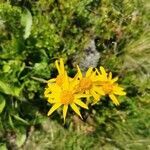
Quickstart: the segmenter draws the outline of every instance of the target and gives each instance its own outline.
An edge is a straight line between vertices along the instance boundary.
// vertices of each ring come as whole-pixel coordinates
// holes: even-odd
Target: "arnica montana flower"
[[[98,102],[100,100],[101,96],[108,95],[115,105],[119,105],[119,103],[116,97],[116,95],[125,95],[126,93],[122,90],[125,90],[116,83],[117,79],[118,80],[117,76],[116,78],[112,78],[112,74],[111,71],[108,75],[103,67],[100,67],[100,73],[97,69],[93,70],[92,66],[88,69],[84,76],[83,75],[78,65],[77,68],[77,73],[74,78],[69,77],[65,69],[63,59],[58,60],[60,61],[56,60],[55,64],[58,71],[58,73],[57,77],[49,80],[48,83],[47,87],[45,90],[44,94],[47,99],[48,103],[52,104],[52,106],[48,112],[48,116],[50,115],[56,110],[60,107],[63,106],[63,113],[64,123],[67,113],[69,105],[78,116],[82,117],[80,113],[79,106],[85,109],[88,109],[87,103],[88,104],[91,102],[94,104]],[[82,101],[86,98],[86,104]],[[91,96],[92,98],[93,101],[90,101]]]
[[[82,102],[81,98],[84,98],[89,96],[81,93],[77,93],[75,89],[76,89],[77,81],[73,78],[73,79],[70,78],[65,71],[63,63],[63,62],[60,58],[60,66],[58,65],[58,61],[56,61],[56,66],[58,70],[59,74],[56,78],[57,79],[53,79],[49,80],[48,86],[45,90],[44,96],[48,98],[48,102],[52,104],[54,104],[53,105],[49,111],[48,113],[48,117],[50,115],[57,109],[61,106],[63,105],[63,117],[65,122],[65,120],[69,104],[71,107],[75,112],[77,114],[82,118],[82,117],[79,110],[78,106],[82,107],[83,108],[88,109],[87,105],[83,102]],[[61,82],[58,80],[56,80],[60,78],[59,77],[61,78]]]
[[[97,84],[98,78],[97,80],[96,72],[92,70],[94,69],[91,67],[88,69],[85,75],[86,76],[83,76],[79,67],[77,65],[77,71],[78,69],[77,75],[76,75],[79,80],[78,86],[76,87],[78,87],[78,91],[90,95],[94,98],[94,101],[98,101],[100,99],[101,95],[105,95],[105,93],[103,91]],[[87,103],[89,103],[89,97],[87,100]]]
[[[111,71],[108,75],[103,67],[100,67],[100,69],[101,73],[98,72],[100,71],[97,71],[99,80],[99,84],[106,96],[107,95],[108,95],[115,105],[119,105],[119,103],[115,95],[126,95],[126,92],[122,91],[125,90],[121,87],[116,83],[115,83],[118,79],[117,77],[113,78],[112,79],[112,75]]]

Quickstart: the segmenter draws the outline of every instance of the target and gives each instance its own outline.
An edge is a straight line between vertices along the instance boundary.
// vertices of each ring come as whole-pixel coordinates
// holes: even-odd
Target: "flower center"
[[[107,82],[105,83],[103,83],[102,87],[105,93],[106,94],[107,94],[111,93],[113,89],[113,85]]]
[[[64,80],[64,76],[62,75],[58,75],[56,78],[56,85],[57,83],[60,87],[62,85]]]
[[[85,91],[85,90],[89,90],[92,86],[92,82],[89,78],[85,77],[86,78],[82,78],[80,81],[79,86],[80,90]]]
[[[65,91],[62,91],[61,97],[60,97],[62,105],[63,104],[71,104],[73,102],[74,98],[74,94],[70,91],[64,90]]]

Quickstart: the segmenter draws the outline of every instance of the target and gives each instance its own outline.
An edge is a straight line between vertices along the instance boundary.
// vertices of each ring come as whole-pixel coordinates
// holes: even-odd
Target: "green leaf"
[[[0,112],[1,114],[5,106],[6,102],[5,103],[5,99],[1,94],[0,97]]]
[[[19,121],[26,125],[30,125],[29,124],[28,122],[17,115],[13,115],[14,118]]]
[[[8,73],[9,72],[11,68],[9,64],[5,64],[3,67],[3,72]]]
[[[11,94],[12,93],[11,89],[8,84],[2,81],[0,81],[0,91],[6,94]]]
[[[9,118],[8,116],[10,126],[14,129],[14,127],[15,129],[14,124],[12,120],[12,118],[9,114]]]
[[[24,39],[27,39],[29,36],[31,31],[32,21],[32,16],[29,10],[28,9],[24,9],[23,13],[21,17],[21,23],[24,27],[24,36],[23,34]]]
[[[12,94],[13,95],[19,97],[19,96],[21,92],[22,88],[17,87],[13,87]]]
[[[0,143],[0,150],[7,150],[6,144],[4,143]]]
[[[7,83],[3,81],[0,81],[0,91],[6,94],[19,97],[20,93],[22,89],[22,88],[11,86]]]

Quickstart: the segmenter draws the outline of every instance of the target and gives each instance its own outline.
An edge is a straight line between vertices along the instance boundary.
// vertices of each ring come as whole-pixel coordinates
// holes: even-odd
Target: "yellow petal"
[[[113,87],[115,91],[120,90],[122,90],[123,92],[124,88],[120,87],[119,86],[114,84],[114,87]]]
[[[91,95],[89,94],[89,91],[85,91],[86,95],[90,95],[90,96],[87,97],[86,100],[87,98],[86,104],[88,105],[90,103],[90,99]]]
[[[107,81],[107,76],[102,75],[98,75],[98,77],[97,75],[93,81],[98,85],[101,85],[101,83],[104,83],[102,82]]]
[[[119,103],[116,97],[114,96],[116,95],[110,94],[109,95],[110,99],[112,100],[115,105],[119,105]]]
[[[89,77],[91,74],[93,70],[93,67],[91,67],[87,70],[86,75],[86,77]]]
[[[49,110],[47,115],[49,116],[57,109],[62,105],[59,103],[57,103],[53,105],[50,110]]]
[[[103,81],[107,81],[108,80],[106,71],[105,70],[102,66],[100,68],[101,74],[98,75],[99,80],[105,82]]]
[[[49,91],[55,91],[60,92],[61,91],[61,87],[57,84],[53,83],[54,84],[48,84],[48,87]]]
[[[118,77],[116,77],[112,79],[111,82],[113,83],[117,81],[118,79]]]
[[[54,98],[57,99],[57,102],[59,98],[60,100],[60,96],[62,91],[60,92],[55,92],[55,91],[52,93]]]
[[[58,59],[57,61],[56,59],[55,64],[59,74],[61,74],[61,71],[58,63]]]
[[[44,96],[47,97],[48,97],[49,93],[50,95],[50,91],[47,87],[44,92]]]
[[[65,120],[68,108],[68,105],[64,105],[63,109],[63,113],[64,123],[65,121]]]
[[[92,105],[94,105],[98,103],[101,97],[100,96],[98,100],[94,99]]]
[[[88,109],[88,106],[79,99],[76,99],[74,102],[78,105],[86,109]]]
[[[56,78],[55,78],[48,80],[48,82],[55,82],[56,80]]]
[[[112,92],[117,95],[123,95],[121,96],[126,95],[126,92],[120,90]]]
[[[97,75],[101,75],[100,74],[97,68],[95,68],[95,70],[97,74]]]
[[[77,114],[82,118],[82,117],[78,108],[73,102],[72,104],[70,104],[71,107],[75,112]]]
[[[76,97],[74,98],[84,98],[92,96],[89,94],[78,94],[74,96]]]
[[[62,85],[63,89],[69,89],[69,76],[68,78],[67,73],[65,73],[64,78],[63,84]]]
[[[98,95],[94,90],[91,90],[90,92],[92,96],[93,96],[96,101],[98,101],[100,97],[99,93]]]
[[[56,101],[56,100],[52,98],[48,98],[48,100],[47,101],[52,104],[57,102]]]
[[[102,74],[103,75],[107,76],[107,74],[104,68],[105,67],[100,66],[100,70]]]
[[[109,74],[108,79],[111,80],[112,78],[112,73],[110,71]]]
[[[118,86],[114,86],[113,91],[114,94],[119,95],[126,95],[126,92],[122,91],[125,90],[123,88]]]
[[[98,80],[98,76],[96,75],[96,71],[93,71],[91,74],[90,79],[93,81],[97,81]]]
[[[44,93],[44,96],[48,98],[49,96],[49,94]]]
[[[51,93],[49,94],[47,94],[46,97],[51,98],[49,99],[54,98],[53,94]]]
[[[80,82],[77,77],[74,77],[73,79],[69,81],[70,83],[70,89],[74,91],[78,91],[79,90],[78,87]]]
[[[60,58],[60,67],[61,73],[64,73],[65,69],[64,67],[64,63],[62,58]]]
[[[78,65],[77,64],[77,69],[78,73],[77,71],[77,76],[80,78],[82,78],[82,73]]]
[[[101,95],[105,95],[105,94],[101,87],[99,86],[100,87],[96,86],[93,86],[93,90],[99,94]]]

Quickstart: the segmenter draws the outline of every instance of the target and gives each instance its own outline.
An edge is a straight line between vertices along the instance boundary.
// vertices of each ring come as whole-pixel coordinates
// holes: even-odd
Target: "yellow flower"
[[[63,81],[63,83],[61,87],[57,84],[56,83],[48,84],[48,86],[45,91],[45,97],[47,97],[49,103],[53,104],[53,105],[49,111],[48,113],[48,117],[50,115],[57,109],[61,106],[63,105],[63,115],[64,121],[65,123],[66,113],[67,115],[68,106],[70,105],[71,107],[75,112],[77,114],[82,118],[82,117],[79,110],[78,106],[82,107],[83,108],[88,109],[87,105],[81,101],[81,98],[87,97],[87,95],[78,93],[77,94],[75,90],[76,80],[73,79],[70,81],[68,76],[66,75],[65,74]]]
[[[62,85],[66,74],[67,74],[65,70],[64,63],[62,58],[60,58],[59,62],[57,59],[55,62],[56,67],[58,71],[58,73],[57,77],[49,80],[48,83],[50,83],[50,84],[55,82],[57,84],[60,86]]]
[[[99,81],[99,85],[101,86],[103,91],[104,91],[105,95],[108,95],[115,105],[119,105],[119,103],[115,95],[126,95],[126,92],[122,91],[125,90],[121,87],[116,83],[115,83],[118,79],[118,77],[112,78],[112,74],[111,71],[108,75],[103,67],[100,67],[101,75],[97,70]]]
[[[94,100],[94,103],[99,100],[101,95],[104,95],[104,92],[103,91],[97,83],[98,79],[96,75],[96,72],[92,70],[94,69],[91,67],[88,69],[84,77],[83,76],[79,67],[78,65],[77,68],[78,71],[76,76],[79,80],[78,86],[77,87],[77,91],[85,93],[85,94],[93,96]],[[87,98],[87,102],[89,102],[89,98]]]
[[[49,80],[48,83],[47,87],[45,90],[44,94],[47,99],[48,103],[52,104],[52,106],[48,112],[48,116],[49,116],[56,110],[60,107],[63,106],[63,113],[64,123],[65,121],[69,105],[73,110],[74,112],[82,118],[80,111],[78,106],[79,106],[85,109],[89,109],[87,105],[90,101],[90,97],[93,97],[93,104],[97,103],[100,99],[100,97],[104,95],[108,95],[115,105],[119,105],[119,103],[115,95],[125,95],[126,93],[123,88],[119,86],[116,82],[118,80],[117,76],[116,78],[112,78],[112,74],[111,71],[108,75],[103,67],[100,67],[100,73],[96,68],[94,71],[92,67],[89,68],[85,74],[85,76],[84,77],[78,65],[77,68],[77,73],[74,78],[69,77],[65,69],[63,59],[58,60],[60,61],[56,60],[55,63],[56,67],[58,71],[58,73],[57,77]],[[87,104],[86,104],[82,101],[82,97],[87,99]]]

